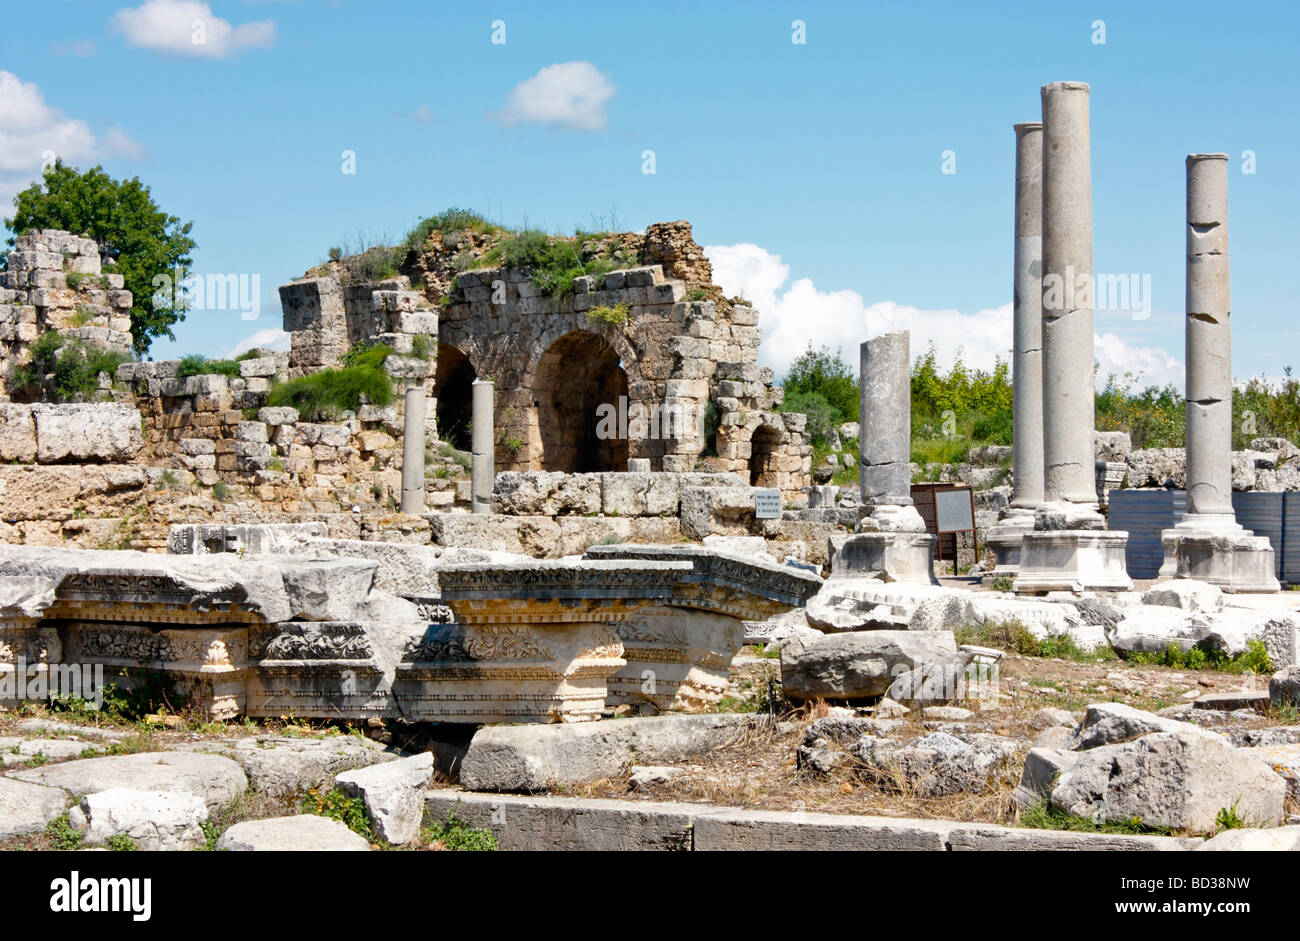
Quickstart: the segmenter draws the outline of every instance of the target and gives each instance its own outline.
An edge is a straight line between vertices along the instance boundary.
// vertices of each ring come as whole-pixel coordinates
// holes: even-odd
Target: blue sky
[[[758,303],[767,340],[762,356],[779,370],[809,341],[847,347],[886,328],[911,327],[914,353],[933,341],[945,360],[959,348],[977,366],[1009,351],[1014,122],[1038,119],[1040,85],[1069,78],[1091,83],[1095,269],[1151,276],[1151,316],[1097,312],[1102,370],[1142,370],[1150,380],[1181,382],[1185,154],[1226,151],[1230,161],[1234,373],[1275,375],[1299,360],[1290,283],[1298,247],[1292,220],[1300,214],[1300,148],[1294,44],[1300,16],[1294,3],[833,3],[479,4],[289,0],[48,0],[40,4],[6,3],[0,70],[10,102],[0,104],[0,195],[5,199],[38,173],[44,142],[82,168],[101,162],[113,176],[140,176],[164,209],[194,223],[198,272],[260,275],[263,311],[256,321],[232,311],[195,311],[153,355],[224,354],[254,333],[279,327],[277,288],[346,240],[397,241],[418,218],[450,206],[472,207],[498,221],[564,231],[616,220],[625,229],[686,217],[714,259],[720,283]],[[566,111],[527,94],[539,87],[574,91]],[[208,42],[196,47],[188,26],[197,8]],[[585,62],[553,76],[560,86],[536,80],[543,69]],[[356,152],[356,174],[341,173],[345,149]],[[791,43],[794,20],[805,22],[806,44]],[[492,43],[494,20],[505,21],[505,44]],[[1241,173],[1243,151],[1255,154],[1255,174]],[[655,174],[641,172],[645,150],[655,151]],[[954,151],[956,173],[942,173],[944,151]]]

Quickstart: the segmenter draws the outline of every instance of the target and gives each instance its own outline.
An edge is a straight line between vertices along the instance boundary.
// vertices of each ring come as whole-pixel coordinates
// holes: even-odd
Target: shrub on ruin
[[[201,354],[194,354],[185,357],[181,360],[177,374],[177,378],[186,378],[191,376],[212,374],[225,376],[229,378],[238,378],[240,374],[238,362],[233,360],[210,360]]]
[[[382,344],[357,344],[345,354],[343,368],[321,370],[284,383],[274,384],[268,396],[268,405],[274,407],[293,406],[306,421],[336,421],[344,411],[356,411],[364,403],[382,406],[391,404],[395,397],[391,379],[382,367],[384,360],[394,352],[392,347]]]
[[[479,232],[489,232],[497,228],[476,212],[453,207],[422,220],[404,237],[403,248],[407,251],[419,251],[433,232],[448,232],[468,230]]]
[[[87,401],[99,390],[99,375],[105,372],[112,381],[119,366],[131,358],[123,353],[105,351],[85,344],[77,337],[66,337],[57,331],[48,331],[37,338],[29,348],[29,361],[12,368],[8,385],[11,393],[25,399],[40,399],[44,393],[46,376],[53,376],[51,392],[55,402]]]

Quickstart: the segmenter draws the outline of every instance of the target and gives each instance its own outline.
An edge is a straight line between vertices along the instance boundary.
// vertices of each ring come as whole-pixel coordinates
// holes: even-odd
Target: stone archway
[[[751,437],[748,467],[751,486],[768,488],[780,486],[778,475],[783,435],[782,431],[770,425],[762,425],[755,429]]]
[[[464,352],[452,345],[440,343],[438,347],[437,364],[433,393],[437,401],[437,425],[439,438],[462,451],[470,450],[470,426],[472,414],[472,385],[477,376],[473,365]]]
[[[607,414],[612,407],[616,415],[625,414],[628,407],[628,379],[619,355],[605,338],[580,329],[561,336],[550,345],[539,359],[533,377],[532,390],[536,419],[538,469],[576,473],[627,470],[628,444],[624,422],[615,421],[616,434],[598,434],[599,414]]]

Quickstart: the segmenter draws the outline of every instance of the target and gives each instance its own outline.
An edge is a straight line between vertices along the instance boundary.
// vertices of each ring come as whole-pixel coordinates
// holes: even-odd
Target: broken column
[[[1034,527],[1034,511],[1043,499],[1042,323],[1042,126],[1040,122],[1015,123],[1016,144],[1013,288],[1013,488],[1009,511],[989,533],[985,542],[996,557],[992,576],[1012,577],[1018,572],[1023,534]]]
[[[1228,592],[1278,591],[1273,549],[1267,537],[1254,536],[1237,523],[1231,499],[1232,397],[1227,196],[1228,174],[1227,154],[1192,154],[1186,158],[1186,387],[1186,471],[1187,511],[1182,521],[1161,535],[1166,557],[1160,574],[1205,580]]]
[[[911,423],[910,414],[910,336],[905,330],[862,342],[860,349],[860,485],[863,504],[872,508],[869,516],[859,523],[860,530],[839,551],[861,563],[854,566],[854,574],[884,579],[936,583],[931,562],[937,538],[928,534],[910,496],[911,479],[910,458]]]
[[[471,494],[472,512],[478,514],[491,513],[493,488],[495,479],[494,460],[494,382],[476,379],[472,386],[472,435]]]
[[[418,514],[425,510],[425,455],[426,399],[423,383],[412,383],[406,390],[403,436],[401,513]]]
[[[1093,291],[1089,105],[1089,85],[1079,82],[1056,82],[1042,87],[1042,401],[1044,436],[1044,503],[1035,509],[1035,529],[1023,536],[1020,567],[1014,587],[1017,592],[1071,591],[1131,588],[1123,557],[1128,533],[1107,531],[1097,504],[1095,477],[1093,349]]]

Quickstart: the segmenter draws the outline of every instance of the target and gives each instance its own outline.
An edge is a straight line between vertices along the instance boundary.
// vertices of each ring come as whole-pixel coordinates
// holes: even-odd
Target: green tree
[[[117,182],[98,165],[83,173],[58,161],[44,170],[43,178],[15,196],[13,217],[4,219],[4,225],[16,235],[35,229],[62,229],[97,241],[105,271],[122,274],[125,288],[132,292],[131,324],[134,349],[143,355],[157,336],[173,337],[171,326],[184,319],[184,304],[176,305],[176,291],[165,297],[154,285],[155,276],[167,275],[175,285],[188,276],[196,243],[188,236],[193,224],[163,212],[152,199],[149,189],[136,178]],[[11,237],[7,244],[13,247],[15,240]]]
[[[803,354],[793,361],[784,382],[784,387],[787,398],[794,395],[817,393],[833,408],[832,420],[836,422],[855,421],[859,420],[860,404],[858,378],[844,361],[840,349],[833,352],[826,346],[815,351],[810,344]]]

